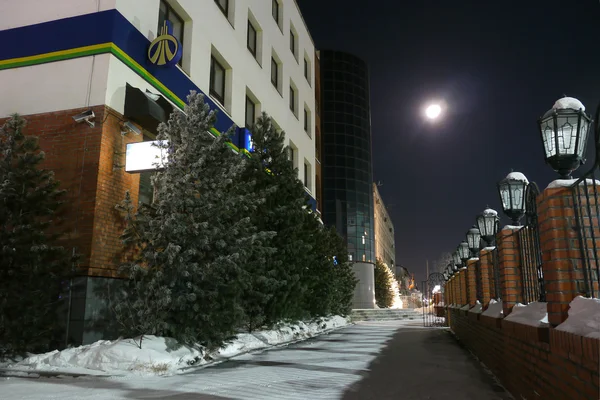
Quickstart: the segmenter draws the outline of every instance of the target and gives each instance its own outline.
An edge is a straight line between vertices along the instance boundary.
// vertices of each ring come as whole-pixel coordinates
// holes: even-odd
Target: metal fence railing
[[[493,287],[494,291],[494,299],[498,301],[502,299],[501,292],[500,274],[499,267],[499,263],[498,250],[496,246],[491,253],[491,261],[492,261],[491,265],[492,271],[490,271],[489,276],[492,283],[491,287]]]
[[[537,210],[537,197],[539,193],[539,189],[535,183],[531,182],[528,186],[525,194],[526,210],[526,223],[518,232],[521,253],[522,291],[522,302],[526,304],[537,301],[542,302],[546,302],[546,293],[544,283],[542,264],[542,256],[539,235],[539,230]]]
[[[571,187],[573,202],[575,213],[575,226],[578,236],[578,241],[581,258],[581,267],[583,279],[576,279],[584,284],[578,289],[585,293],[587,297],[599,298],[600,272],[599,256],[600,244],[600,194],[597,185],[596,176],[597,164],[593,169],[577,180]]]

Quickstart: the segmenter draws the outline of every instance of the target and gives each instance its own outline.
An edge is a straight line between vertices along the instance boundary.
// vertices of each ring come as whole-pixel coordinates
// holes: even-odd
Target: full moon
[[[427,107],[425,112],[427,117],[428,118],[433,120],[438,118],[441,112],[441,107],[437,104],[432,104]]]

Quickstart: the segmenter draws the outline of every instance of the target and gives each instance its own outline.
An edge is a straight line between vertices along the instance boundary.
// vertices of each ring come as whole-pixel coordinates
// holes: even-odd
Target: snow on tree
[[[191,93],[184,113],[174,112],[167,124],[160,124],[157,138],[168,153],[168,162],[163,170],[154,173],[155,201],[151,206],[141,207],[132,219],[132,209],[126,202],[121,208],[130,216],[123,239],[132,251],[128,262],[123,265],[121,271],[130,277],[129,288],[123,291],[124,301],[116,302],[117,317],[128,325],[130,333],[138,329],[138,335],[151,333],[171,337],[191,345],[198,343],[211,347],[220,346],[225,340],[236,332],[244,318],[243,298],[246,260],[250,259],[257,263],[267,263],[267,255],[272,252],[267,243],[273,235],[270,229],[256,229],[251,218],[265,201],[264,195],[252,177],[244,176],[249,161],[234,153],[227,144],[231,133],[223,133],[215,139],[209,132],[216,118],[215,114],[204,101],[202,95]]]
[[[431,272],[434,272],[443,273],[445,269],[448,265],[453,263],[453,258],[451,253],[449,252],[444,252],[440,254],[440,256],[433,263],[433,268]]]
[[[315,224],[311,224],[307,216],[308,199],[303,184],[298,178],[297,172],[289,159],[289,147],[285,145],[285,133],[276,129],[270,117],[264,112],[252,128],[252,138],[254,145],[254,151],[248,161],[245,176],[256,181],[255,189],[266,197],[266,202],[253,213],[252,222],[261,230],[273,230],[277,234],[269,241],[269,245],[275,248],[276,252],[268,257],[262,266],[254,260],[249,264],[251,277],[245,284],[244,306],[247,316],[249,329],[264,323],[273,324],[283,319],[299,319],[307,316],[307,312],[303,307],[303,300],[308,284],[305,279],[308,269],[315,257],[311,236],[315,234]]]
[[[315,236],[314,251],[316,258],[314,262],[310,264],[307,276],[308,288],[305,295],[305,306],[311,316],[346,315],[350,314],[354,289],[358,281],[355,277],[351,264],[348,260],[346,243],[333,227],[318,226],[318,230]]]
[[[398,307],[400,306],[399,290],[398,283],[395,276],[387,264],[383,262],[380,258],[377,258],[375,266],[375,297],[377,306],[381,308],[390,308],[395,306]]]
[[[25,120],[17,115],[13,115],[0,130],[0,217],[0,355],[47,351],[54,346],[61,325],[57,318],[57,311],[60,305],[60,280],[69,277],[72,261],[64,247],[56,246],[57,232],[57,214],[65,192],[59,189],[59,182],[54,179],[54,172],[39,167],[45,157],[39,147],[37,137],[23,135]]]

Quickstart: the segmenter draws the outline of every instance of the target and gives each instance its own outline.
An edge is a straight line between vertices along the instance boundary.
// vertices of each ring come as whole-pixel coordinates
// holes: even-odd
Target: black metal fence
[[[435,304],[435,293],[440,293],[440,297],[442,302],[444,301],[445,279],[443,274],[439,273],[433,273],[429,275],[428,280],[422,282],[422,286],[423,296],[428,300],[423,302],[423,323],[425,327],[443,327],[448,326],[446,316],[445,314],[447,305],[441,303]]]
[[[581,267],[583,279],[577,279],[578,283],[584,282],[582,286],[580,283],[578,290],[585,293],[587,297],[599,298],[600,273],[599,256],[598,252],[600,249],[600,207],[599,202],[600,198],[596,178],[597,164],[593,169],[577,180],[571,187],[573,202],[575,213],[575,230],[577,231],[579,248],[581,256]]]
[[[501,288],[499,264],[498,250],[496,246],[491,253],[491,265],[492,271],[490,271],[489,277],[493,282],[494,294],[494,298],[498,301],[502,299],[501,292]]]
[[[527,187],[524,200],[526,208],[525,218],[526,218],[525,224],[518,232],[520,246],[522,281],[522,302],[526,304],[537,301],[546,302],[546,294],[544,284],[542,265],[542,256],[539,235],[539,228],[537,210],[537,197],[540,193],[537,184],[531,182]]]
[[[479,259],[476,263],[475,268],[476,290],[476,294],[477,300],[481,303],[483,303],[483,286],[482,277],[481,266],[481,262]]]

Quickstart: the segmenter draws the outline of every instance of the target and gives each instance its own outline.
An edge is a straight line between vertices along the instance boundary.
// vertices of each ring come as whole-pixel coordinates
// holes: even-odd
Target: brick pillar
[[[482,293],[483,297],[481,301],[484,308],[487,308],[491,298],[494,296],[494,292],[492,254],[493,248],[489,247],[481,250],[479,256],[480,262]]]
[[[466,270],[467,274],[468,296],[468,302],[471,306],[475,306],[477,298],[476,266],[478,260],[476,258],[472,258],[467,261],[467,268]]]
[[[497,234],[498,262],[500,281],[500,289],[503,305],[504,316],[509,315],[515,304],[522,301],[522,279],[519,240],[518,239],[518,230],[521,228],[509,228],[507,227]]]
[[[588,212],[586,207],[585,186],[580,186],[579,191],[583,205],[579,210],[575,210],[576,204],[573,200],[573,189],[569,187],[549,188],[539,195],[537,200],[539,229],[543,271],[544,276],[549,323],[555,326],[563,322],[568,316],[569,303],[578,295],[586,295],[586,286],[583,267],[584,263],[578,233],[579,224],[576,219],[576,215],[583,216],[589,248],[593,248],[593,241],[590,236],[591,229],[595,229],[596,245],[600,249],[600,238],[597,218],[593,223],[593,227],[589,226]],[[595,213],[594,187],[590,184],[587,189],[590,196],[590,205]],[[600,194],[600,184],[595,188]]]
[[[468,269],[464,268],[459,271],[460,287],[460,305],[465,305],[468,303],[467,288],[467,270]]]

